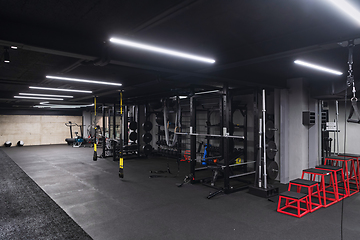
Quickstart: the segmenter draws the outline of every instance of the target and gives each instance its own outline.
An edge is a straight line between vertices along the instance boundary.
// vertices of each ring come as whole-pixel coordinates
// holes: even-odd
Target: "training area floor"
[[[334,240],[341,239],[341,213],[343,207],[343,239],[359,239],[360,233],[359,223],[360,217],[360,194],[356,194],[327,208],[322,208],[299,219],[276,212],[276,203],[249,194],[245,190],[226,195],[218,195],[211,199],[206,198],[210,192],[215,190],[199,184],[185,184],[180,188],[176,186],[189,172],[188,163],[181,163],[179,176],[176,177],[177,165],[175,160],[158,157],[124,160],[124,179],[118,178],[118,162],[114,162],[111,158],[92,160],[93,150],[89,148],[75,148],[65,145],[52,145],[50,146],[33,146],[0,148],[32,179],[82,228],[94,239],[104,240],[115,239],[182,239],[252,239],[285,240],[321,239]],[[148,171],[167,171],[167,163],[172,173],[155,174]],[[150,175],[160,175],[168,177],[149,178]]]

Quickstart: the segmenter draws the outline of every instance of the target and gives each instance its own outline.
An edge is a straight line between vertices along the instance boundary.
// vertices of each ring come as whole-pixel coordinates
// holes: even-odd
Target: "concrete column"
[[[280,182],[285,184],[289,182],[289,160],[290,162],[289,153],[289,102],[288,89],[281,89],[280,91],[279,102],[280,106],[279,110],[280,114],[279,119],[279,153],[279,167],[280,173],[279,171]]]
[[[308,103],[308,110],[314,112],[315,112],[315,116],[320,116],[315,118],[315,125],[309,127],[308,130],[308,167],[310,168],[314,168],[315,166],[320,164],[321,153],[320,149],[322,145],[319,145],[319,139],[321,138],[321,134],[318,129],[321,129],[321,112],[319,114],[318,100],[313,99],[309,98]]]
[[[304,85],[304,80],[300,78],[296,79],[289,79],[287,83],[289,91],[288,105],[289,103],[288,119],[289,123],[288,127],[289,131],[289,139],[288,143],[289,153],[289,180],[301,177],[302,170],[308,168],[309,164],[308,163],[308,127],[302,124],[302,112],[308,110],[308,100],[305,86]]]
[[[83,111],[82,115],[83,123],[82,122],[83,126],[83,135],[85,138],[88,137],[87,133],[87,129],[90,124],[91,126],[91,112],[87,111]]]

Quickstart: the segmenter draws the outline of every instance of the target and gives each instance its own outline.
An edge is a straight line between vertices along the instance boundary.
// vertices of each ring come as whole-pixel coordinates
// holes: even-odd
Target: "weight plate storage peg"
[[[279,130],[274,127],[274,123],[272,121],[268,120],[266,123],[265,128],[266,132],[265,130],[265,136],[269,139],[273,138],[274,136],[274,131],[275,131]]]
[[[274,180],[275,180],[278,175],[278,170],[279,172],[278,165],[275,161],[268,161],[267,164],[267,175],[269,179]]]
[[[143,129],[148,132],[149,131],[151,131],[153,127],[153,124],[149,121],[145,121],[142,125]]]
[[[129,128],[132,130],[136,130],[137,128],[137,122],[133,121],[132,120],[129,124]]]
[[[129,139],[134,142],[135,141],[137,140],[137,133],[135,132],[131,132],[129,136]]]
[[[274,141],[270,141],[267,143],[266,154],[267,152],[267,157],[270,159],[274,159],[275,156],[278,150],[277,151],[277,147]]]
[[[150,133],[146,133],[144,134],[143,134],[142,138],[144,142],[148,144],[149,143],[152,141],[152,134]]]

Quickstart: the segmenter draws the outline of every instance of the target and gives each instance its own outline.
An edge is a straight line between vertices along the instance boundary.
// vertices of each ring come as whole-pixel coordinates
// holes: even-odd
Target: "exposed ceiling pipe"
[[[200,0],[189,0],[181,3],[167,10],[160,14],[145,22],[128,33],[129,34],[134,34],[143,30],[146,30],[151,28],[174,16],[185,9],[189,10],[188,9],[197,2],[200,2]],[[105,66],[110,63],[109,51],[109,47],[108,42],[105,42],[105,43],[103,47],[102,54],[100,58],[95,60],[90,60],[84,59],[80,60],[74,64],[60,71],[62,73],[70,72],[71,71],[82,65],[91,65],[91,64],[95,66]]]
[[[128,33],[129,35],[137,33],[141,31],[150,29],[175,16],[185,10],[190,10],[188,9],[201,1],[199,0],[188,0],[180,3],[158,15],[147,21],[143,23]]]
[[[18,49],[20,49],[37,52],[61,56],[65,57],[69,57],[73,58],[80,59],[88,61],[92,61],[97,59],[96,57],[80,54],[73,53],[55,50],[54,49],[50,49],[28,45],[21,43],[14,42],[2,40],[0,40],[0,45],[6,46],[10,46],[14,45],[18,47]]]
[[[106,41],[105,41],[102,47],[101,57],[93,61],[83,62],[82,61],[82,65],[89,65],[100,66],[104,66],[108,65],[110,61],[109,48],[109,43]]]

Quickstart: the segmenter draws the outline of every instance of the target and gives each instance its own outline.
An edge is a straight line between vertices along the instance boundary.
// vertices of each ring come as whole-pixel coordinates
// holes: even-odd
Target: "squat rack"
[[[227,84],[224,84],[223,89],[218,91],[209,91],[208,93],[214,94],[219,97],[219,134],[209,134],[208,130],[206,134],[202,133],[198,133],[196,123],[197,110],[196,112],[197,99],[201,97],[195,94],[190,97],[190,132],[176,132],[176,134],[190,136],[190,179],[191,183],[205,182],[204,181],[209,178],[202,179],[197,178],[197,172],[207,170],[215,170],[214,173],[213,178],[215,178],[218,171],[222,173],[224,182],[222,187],[215,187],[213,184],[210,186],[218,190],[207,197],[210,198],[220,193],[225,193],[227,194],[247,188],[250,182],[238,178],[249,175],[255,174],[255,161],[248,161],[244,158],[244,162],[234,164],[230,161],[235,157],[229,152],[230,140],[234,140],[237,139],[243,141],[248,140],[243,136],[234,136],[230,130],[232,122],[232,101],[229,89]],[[222,162],[212,166],[208,166],[196,167],[197,161],[197,136],[203,136],[207,138],[218,138],[220,143],[220,156]],[[254,164],[253,171],[247,172],[247,171],[236,174],[233,173],[236,167],[242,166],[246,166],[249,164]],[[231,185],[229,181],[235,179],[241,182],[246,182],[240,186]],[[247,152],[247,149],[243,150]]]

